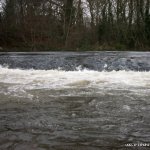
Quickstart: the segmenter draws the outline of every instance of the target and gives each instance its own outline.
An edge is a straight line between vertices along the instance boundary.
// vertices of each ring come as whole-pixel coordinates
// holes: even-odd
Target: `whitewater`
[[[106,149],[115,150],[122,150],[134,147],[128,147],[128,144],[149,144],[150,138],[150,76],[149,53],[99,53],[67,53],[32,54],[6,54],[0,55],[0,141],[0,150],[54,150],[85,150],[83,149],[92,150]],[[145,149],[150,148],[148,147],[135,147],[133,148]]]
[[[110,91],[111,90],[126,90],[138,93],[140,90],[140,94],[146,94],[150,93],[149,91],[150,87],[150,72],[125,71],[110,71],[112,72],[103,71],[101,72],[92,70],[84,69],[80,70],[80,67],[77,68],[77,71],[64,71],[59,69],[57,70],[36,70],[32,69],[28,70],[16,69],[8,69],[10,68],[0,66],[0,83],[2,87],[1,90],[4,94],[17,95],[27,96],[31,89],[32,90],[38,90],[36,89],[43,90],[65,90],[63,91],[74,89],[86,89],[86,91],[78,91],[73,93],[68,91],[68,95],[74,96],[82,94],[98,94],[103,92],[106,93]],[[49,95],[58,96],[52,93],[49,93]],[[66,95],[62,93],[61,92],[59,96],[61,96],[61,94]],[[4,87],[3,85],[5,85],[5,89]]]

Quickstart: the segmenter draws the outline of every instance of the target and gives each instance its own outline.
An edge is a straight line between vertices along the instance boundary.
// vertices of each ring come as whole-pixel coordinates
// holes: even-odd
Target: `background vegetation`
[[[18,50],[28,49],[33,51],[40,50],[108,50],[118,50],[133,49],[137,50],[141,49],[150,50],[150,0],[7,0],[1,1],[0,24],[0,47],[12,49],[20,49]]]

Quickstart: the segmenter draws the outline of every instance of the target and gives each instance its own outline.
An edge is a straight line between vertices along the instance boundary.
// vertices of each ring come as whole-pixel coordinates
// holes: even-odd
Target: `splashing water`
[[[38,150],[60,149],[65,150],[76,149],[80,150],[87,149],[91,150],[104,149],[124,149],[126,143],[148,143],[150,140],[150,116],[148,112],[150,111],[150,72],[129,71],[125,70],[115,71],[96,71],[88,69],[84,69],[80,66],[76,69],[72,71],[66,71],[60,68],[58,69],[41,70],[29,69],[24,70],[24,69],[11,68],[0,66],[0,149],[21,149]],[[104,68],[108,68],[108,65],[104,64]]]
[[[124,71],[113,71],[109,72],[103,71],[102,72],[87,70],[86,69],[82,70],[74,71],[52,70],[29,70],[13,69],[5,68],[1,66],[0,69],[0,80],[1,86],[3,85],[7,85],[5,94],[9,93],[12,94],[20,94],[21,92],[26,93],[30,92],[30,90],[35,90],[39,89],[40,90],[44,89],[51,90],[62,90],[77,89],[87,89],[88,94],[94,94],[98,93],[102,91],[107,92],[111,90],[128,90],[134,92],[138,92],[138,89],[145,94],[145,92],[149,93],[150,83],[149,85],[150,79],[150,72],[146,72]],[[80,92],[74,93],[70,92],[69,95],[75,96],[76,95],[80,95],[82,91]],[[52,93],[48,93],[52,95],[54,94]],[[90,90],[93,89],[92,91]]]

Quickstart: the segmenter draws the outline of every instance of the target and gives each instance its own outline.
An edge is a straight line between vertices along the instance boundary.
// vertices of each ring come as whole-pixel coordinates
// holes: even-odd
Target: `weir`
[[[0,64],[4,66],[8,66],[10,68],[32,69],[42,70],[59,69],[70,71],[76,70],[80,65],[80,69],[87,69],[101,71],[105,70],[108,71],[116,70],[116,71],[120,70],[124,70],[129,71],[129,70],[138,71],[149,71],[150,69],[150,52],[46,52],[44,53],[40,52],[37,52],[33,53],[0,53]]]
[[[0,149],[25,150],[71,150],[81,150],[85,149],[90,150],[103,150],[107,149],[116,150],[122,150],[131,148],[132,144],[145,144],[147,149],[149,147],[150,135],[150,108],[150,52],[87,52],[83,53],[67,52],[50,52],[48,53],[1,53],[0,58]]]

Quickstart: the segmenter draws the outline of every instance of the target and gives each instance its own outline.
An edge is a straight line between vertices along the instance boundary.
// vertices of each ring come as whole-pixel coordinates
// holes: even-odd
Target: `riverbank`
[[[63,47],[59,48],[43,47],[26,47],[18,46],[14,47],[8,46],[0,46],[0,52],[39,52],[37,51],[41,52],[62,51],[69,51],[67,52],[71,51],[78,52],[95,51],[139,51],[143,52],[146,51],[150,51],[150,47],[146,46],[147,47],[131,48],[126,48],[125,46],[119,45],[121,46],[117,45],[119,46],[93,46],[82,48],[67,48]]]

